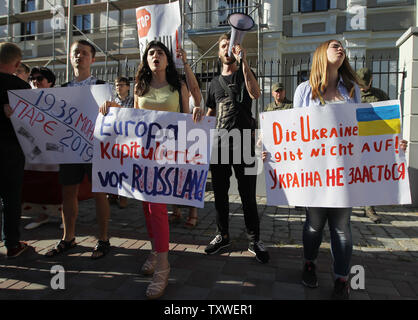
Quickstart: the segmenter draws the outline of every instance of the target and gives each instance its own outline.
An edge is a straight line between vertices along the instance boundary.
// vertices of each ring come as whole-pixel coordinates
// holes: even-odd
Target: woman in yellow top
[[[181,82],[171,55],[168,49],[163,43],[156,41],[151,41],[147,46],[143,55],[141,64],[136,75],[136,82],[134,94],[134,107],[136,108],[159,111],[180,112],[180,97],[182,104],[182,113],[189,113],[189,94],[185,83]],[[169,239],[169,225],[166,204],[154,203],[143,201],[143,210],[145,215],[147,228],[152,245],[152,251],[143,265],[141,269],[142,273],[149,275],[153,274],[153,279],[147,288],[146,294],[149,299],[154,299],[162,296],[168,283],[170,268],[168,261]],[[115,102],[107,101],[100,108],[101,113],[106,114],[109,107],[120,107]],[[199,108],[195,108],[193,115],[194,121],[200,121],[202,115]]]

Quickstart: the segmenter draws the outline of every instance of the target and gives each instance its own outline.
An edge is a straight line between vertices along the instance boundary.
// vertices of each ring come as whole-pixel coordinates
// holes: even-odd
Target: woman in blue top
[[[322,240],[323,229],[328,219],[331,238],[331,249],[334,262],[333,268],[335,279],[333,298],[342,299],[348,299],[349,293],[348,277],[352,250],[352,236],[350,222],[352,208],[327,208],[309,207],[306,211],[306,218],[303,231],[304,263],[302,278],[302,282],[306,287],[316,288],[318,284],[315,268],[315,263]],[[351,67],[346,56],[345,51],[341,43],[336,40],[330,40],[321,44],[314,52],[311,72],[309,80],[302,83],[296,89],[294,96],[294,107],[306,107],[339,103],[361,103],[361,96],[359,88],[360,83],[355,72]]]
[[[334,261],[333,268],[335,279],[333,298],[338,299],[349,299],[349,290],[348,279],[353,245],[350,221],[352,208],[327,208],[309,207],[306,211],[306,218],[303,231],[304,263],[302,278],[302,283],[309,287],[317,287],[318,283],[315,271],[315,263],[322,240],[323,229],[328,219],[331,238],[331,250]],[[293,107],[305,107],[341,103],[361,103],[361,94],[358,85],[363,85],[350,65],[342,45],[338,40],[330,40],[321,44],[314,53],[311,72],[309,80],[300,84],[295,91],[293,103]],[[399,146],[401,150],[405,151],[407,146],[407,140],[401,140]]]

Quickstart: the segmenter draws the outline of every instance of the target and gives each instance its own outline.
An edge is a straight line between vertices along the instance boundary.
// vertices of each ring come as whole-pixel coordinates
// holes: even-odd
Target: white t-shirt
[[[190,113],[193,113],[193,108],[196,106],[194,100],[193,96],[190,96],[189,99],[189,107]],[[200,107],[204,106],[204,103],[203,96],[202,96],[200,104]]]

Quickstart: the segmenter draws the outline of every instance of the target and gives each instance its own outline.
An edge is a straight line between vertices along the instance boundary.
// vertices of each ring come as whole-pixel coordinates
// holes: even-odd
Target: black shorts
[[[86,164],[59,164],[59,182],[63,185],[72,185],[81,184],[86,173],[90,182],[92,181],[92,163]]]

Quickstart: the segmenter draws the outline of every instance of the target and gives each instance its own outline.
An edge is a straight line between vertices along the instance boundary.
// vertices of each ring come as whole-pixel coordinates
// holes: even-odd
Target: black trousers
[[[260,233],[259,226],[259,218],[257,209],[256,194],[256,175],[245,175],[245,167],[251,167],[251,165],[247,165],[242,161],[238,164],[211,164],[210,167],[212,178],[212,183],[215,199],[217,230],[222,236],[229,236],[229,198],[228,193],[230,186],[230,179],[233,168],[238,184],[238,189],[243,208],[245,223],[248,237],[250,241],[258,241]]]
[[[19,225],[20,227],[21,209],[21,197],[23,181],[25,158],[18,142],[0,138],[0,196],[3,202],[2,233],[2,237],[5,244],[6,248],[11,248],[15,247],[19,244],[20,234]]]

